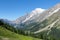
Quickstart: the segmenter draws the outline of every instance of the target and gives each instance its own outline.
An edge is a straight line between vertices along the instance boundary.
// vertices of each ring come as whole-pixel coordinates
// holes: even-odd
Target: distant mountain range
[[[56,39],[56,40],[60,40],[60,3],[57,4],[51,8],[48,9],[40,12],[36,11],[37,12],[34,11],[29,14],[25,15],[21,17],[20,17],[14,21],[10,21],[6,20],[3,19],[3,20],[5,23],[9,23],[9,24],[14,26],[15,27],[19,29],[21,29],[29,31],[34,32],[35,35],[38,36],[41,34],[42,34],[46,37],[50,37],[48,38],[52,37]]]

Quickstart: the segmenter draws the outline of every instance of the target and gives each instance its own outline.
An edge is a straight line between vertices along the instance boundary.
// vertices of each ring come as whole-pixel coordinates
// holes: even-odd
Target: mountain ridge
[[[25,34],[27,31],[27,33],[35,36],[36,37],[40,38],[41,35],[42,37],[47,39],[48,38],[50,40],[50,38],[54,37],[53,38],[53,39],[58,40],[60,40],[60,3],[59,3],[54,6],[46,10],[41,13],[36,14],[38,13],[35,14],[37,15],[29,14],[25,15],[19,18],[12,22],[16,23],[15,24],[14,27],[18,29],[21,29],[25,31]],[[33,34],[31,33],[29,32],[33,32]],[[8,23],[9,23],[9,22],[8,21]]]

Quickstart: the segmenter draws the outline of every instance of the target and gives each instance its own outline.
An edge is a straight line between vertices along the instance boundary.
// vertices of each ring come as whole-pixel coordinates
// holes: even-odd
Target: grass
[[[31,37],[22,35],[17,34],[6,29],[0,26],[0,40],[42,40],[40,39]]]

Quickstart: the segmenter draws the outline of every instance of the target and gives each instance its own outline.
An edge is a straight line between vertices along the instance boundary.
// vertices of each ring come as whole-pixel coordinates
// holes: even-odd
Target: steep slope
[[[60,10],[60,4],[58,4],[49,9],[44,11],[45,12],[39,13],[37,13],[33,16],[32,17],[33,13],[29,14],[26,18],[16,25],[17,28],[21,28],[30,30],[31,28],[36,28],[36,24],[37,26],[39,24],[47,18],[54,14],[55,13],[59,10]],[[23,17],[24,17],[24,16],[23,15]],[[36,29],[34,29],[34,30],[35,30]]]
[[[54,24],[55,25],[60,19],[60,8],[59,11],[58,11],[46,19],[45,18],[46,23],[45,21],[46,26],[45,26],[48,30],[51,26],[52,28]],[[43,22],[42,24],[44,24]],[[46,20],[47,20],[47,21],[46,22]]]
[[[31,19],[32,17],[41,13],[46,10],[41,8],[37,8],[31,12],[29,13],[31,14],[26,14],[26,15],[19,18],[14,21],[18,23],[23,23]]]
[[[53,22],[53,23],[49,25],[44,28],[43,28],[38,31],[33,33],[38,33],[46,30],[50,30],[53,26],[55,23],[59,21],[59,19],[57,19],[57,20]]]
[[[35,22],[32,20],[36,19],[34,18],[39,16],[37,15],[39,15],[44,11],[46,10],[39,8],[36,9],[31,12],[31,13],[19,18],[14,21],[14,22],[18,24],[15,26],[20,27],[18,26],[23,27],[25,27],[20,24],[24,24],[22,25],[26,24],[27,24],[27,25],[31,23],[31,22]]]
[[[49,39],[49,40],[60,40],[60,7],[58,9],[53,12],[54,14],[44,20],[43,22],[40,23],[39,25],[38,24],[36,28],[32,28],[32,30],[35,29],[35,32],[34,32],[35,35],[38,35],[37,37],[39,37],[42,34],[43,38],[45,38],[45,39]],[[41,26],[41,25],[43,25]],[[39,26],[39,27],[38,27]],[[41,28],[42,27],[42,28]]]
[[[60,40],[60,33],[59,35],[60,31],[60,22],[59,24],[60,20],[60,4],[58,4],[53,7],[45,11],[39,15],[36,15],[31,18],[29,19],[31,20],[29,20],[24,23],[18,25],[17,27],[19,28],[19,26],[22,26],[24,30],[29,31],[27,32],[31,31],[29,32],[34,32],[34,35],[39,38],[40,38],[41,34],[43,37],[43,39],[48,40],[46,39],[51,40]]]

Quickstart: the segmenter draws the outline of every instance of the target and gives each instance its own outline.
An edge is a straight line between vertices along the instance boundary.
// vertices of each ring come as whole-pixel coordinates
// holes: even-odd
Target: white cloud
[[[37,13],[41,13],[46,10],[41,8],[37,8],[31,12],[35,14]]]

